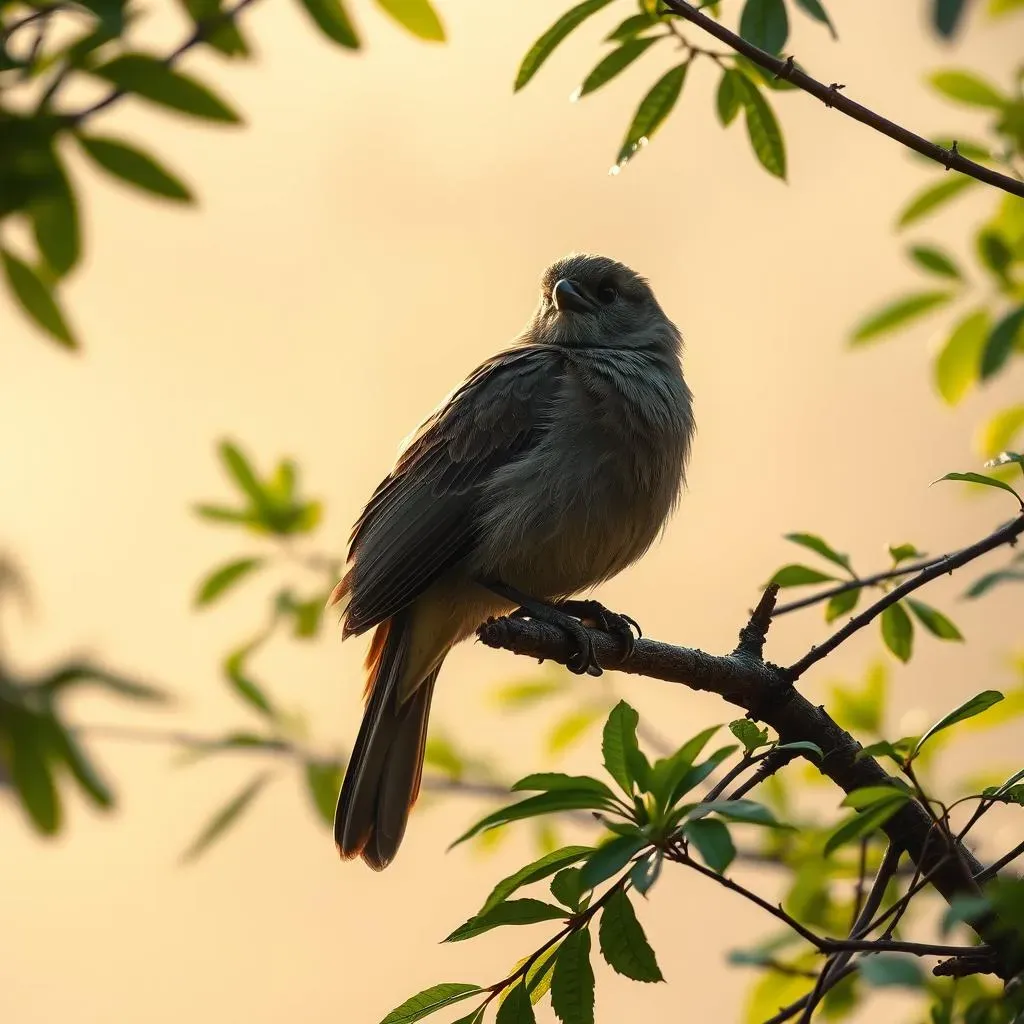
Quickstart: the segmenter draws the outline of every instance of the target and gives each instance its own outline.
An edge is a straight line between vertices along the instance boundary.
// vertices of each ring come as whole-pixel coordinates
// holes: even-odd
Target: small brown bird
[[[516,609],[564,628],[577,642],[573,670],[600,673],[581,616],[633,639],[628,621],[593,602],[566,599],[614,575],[640,557],[654,541],[679,498],[694,428],[691,396],[680,367],[681,334],[664,314],[647,282],[623,264],[597,255],[570,255],[546,269],[536,311],[513,346],[485,361],[418,429],[367,504],[352,531],[347,571],[329,601],[341,608],[344,638],[375,628],[367,660],[366,707],[336,808],[335,841],[343,859],[360,855],[375,871],[385,868],[395,856],[420,787],[429,710],[436,679],[446,654],[488,617]]]

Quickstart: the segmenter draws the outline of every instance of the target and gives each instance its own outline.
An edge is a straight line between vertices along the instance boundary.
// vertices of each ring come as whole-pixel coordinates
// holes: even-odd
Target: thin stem
[[[685,0],[664,0],[668,9],[701,28],[776,77],[785,80],[820,100],[829,108],[833,108],[940,164],[948,170],[953,169],[1014,195],[1024,197],[1024,183],[963,157],[954,147],[948,150],[906,129],[847,97],[838,82],[826,85],[797,68],[792,57],[783,60],[754,45],[703,13]]]
[[[763,1023],[765,1024],[783,1024],[797,1015],[807,1004],[811,996],[810,992],[788,1006],[780,1010],[778,1014]],[[856,963],[850,963],[840,971],[835,972],[823,985],[822,995],[849,975],[855,972],[858,968]]]
[[[1001,870],[1013,861],[1024,854],[1024,843],[1023,841],[1002,857],[991,865],[975,875],[975,881],[981,884],[991,879]]]

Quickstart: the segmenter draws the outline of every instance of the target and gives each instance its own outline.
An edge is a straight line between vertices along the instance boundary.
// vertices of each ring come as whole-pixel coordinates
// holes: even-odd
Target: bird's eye
[[[597,292],[597,297],[601,303],[607,305],[612,303],[618,298],[618,293],[614,286],[608,284],[600,286]]]

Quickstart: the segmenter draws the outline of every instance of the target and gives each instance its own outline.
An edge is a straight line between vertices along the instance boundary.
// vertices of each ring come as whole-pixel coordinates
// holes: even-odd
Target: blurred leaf
[[[564,847],[543,856],[515,872],[497,884],[487,898],[477,916],[482,916],[504,901],[510,895],[521,887],[549,876],[579,861],[591,853],[594,848],[586,846],[574,845]]]
[[[989,573],[976,580],[965,593],[964,598],[975,599],[983,595],[998,585],[1011,582],[1024,582],[1024,555],[1019,555],[1010,563],[1010,567]],[[1017,564],[1020,568],[1013,568]]]
[[[251,512],[231,509],[225,507],[205,504],[197,504],[193,509],[200,517],[213,521],[237,523],[252,526],[257,522]]]
[[[338,0],[300,0],[303,7],[323,34],[333,41],[346,49],[359,50],[361,45],[358,35],[342,3]]]
[[[743,38],[771,54],[778,55],[787,41],[789,29],[787,13],[783,0],[746,0],[739,23],[739,33]]]
[[[901,601],[884,609],[881,616],[881,629],[883,640],[890,651],[901,661],[905,663],[909,661],[912,654],[913,644],[913,624],[903,607]]]
[[[644,12],[626,17],[614,30],[605,37],[605,42],[623,42],[635,36],[658,23],[657,19]]]
[[[800,564],[789,564],[779,569],[768,582],[776,584],[782,588],[825,582],[836,582],[836,577]]]
[[[918,193],[904,208],[897,221],[897,227],[901,228],[916,222],[946,203],[957,195],[978,183],[975,179],[965,175],[957,175],[956,177],[944,178],[936,184],[927,187]]]
[[[64,665],[37,684],[38,688],[52,695],[56,695],[66,687],[75,684],[91,683],[120,696],[136,700],[157,703],[166,703],[171,700],[167,693],[157,688],[130,680],[87,663],[72,662]]]
[[[851,807],[858,810],[863,810],[880,803],[886,803],[895,799],[905,802],[911,799],[912,795],[908,788],[902,785],[897,785],[898,779],[890,783],[866,786],[853,790],[845,796],[841,802],[841,806]]]
[[[329,826],[333,825],[337,801],[343,779],[344,769],[339,762],[324,762],[308,760],[305,764],[305,773],[307,789],[316,809],[324,823]]]
[[[945,70],[932,73],[929,77],[929,81],[936,90],[948,98],[967,105],[978,106],[1002,110],[1009,101],[1008,97],[1003,96],[997,89],[973,73],[961,70]]]
[[[961,320],[952,332],[935,361],[935,378],[937,387],[944,400],[951,405],[957,404],[977,380],[981,358],[990,329],[990,318],[986,309],[978,309]]]
[[[450,740],[435,733],[427,738],[424,756],[424,763],[451,779],[458,780],[463,776],[466,767],[464,758],[460,755]]]
[[[81,241],[78,208],[74,191],[55,148],[50,150],[49,157],[50,167],[44,194],[30,202],[28,210],[33,226],[37,246],[48,267],[57,278],[63,277],[78,263],[81,253]]]
[[[250,50],[235,19],[225,15],[222,0],[183,0],[184,7],[194,20],[197,28],[203,25],[203,42],[224,56],[243,58],[250,56]]]
[[[619,151],[613,171],[620,169],[648,142],[671,112],[680,97],[690,62],[686,61],[677,65],[664,74],[641,100]]]
[[[207,87],[195,79],[169,67],[160,59],[141,53],[124,53],[90,70],[93,74],[108,81],[118,88],[154,103],[203,119],[225,123],[241,123],[239,115]]]
[[[1024,432],[1024,404],[1018,404],[999,411],[985,424],[979,435],[978,446],[985,456],[992,457],[1010,448],[1019,433]]]
[[[513,709],[531,706],[547,698],[564,692],[566,688],[566,680],[560,676],[549,679],[515,681],[499,686],[493,691],[491,699],[499,707]]]
[[[561,753],[583,736],[586,731],[602,717],[603,712],[602,708],[590,706],[573,710],[569,712],[554,724],[548,736],[547,743],[547,749],[550,754]]]
[[[908,801],[905,794],[896,793],[891,800],[872,804],[868,809],[858,812],[846,819],[827,839],[823,851],[825,857],[843,846],[859,840],[875,832],[899,810]]]
[[[611,0],[585,0],[561,16],[532,46],[522,61],[518,71],[513,90],[518,91],[526,85],[559,44],[576,28],[585,20],[608,4]]]
[[[916,617],[928,631],[938,638],[948,640],[963,640],[963,636],[955,625],[945,615],[929,605],[912,598],[907,598],[906,602]]]
[[[921,317],[927,313],[949,302],[953,297],[953,293],[948,291],[928,291],[913,294],[896,300],[861,322],[852,334],[851,343],[855,345],[863,344]]]
[[[979,715],[1004,699],[1003,694],[994,690],[987,690],[976,695],[945,716],[928,729],[918,741],[912,753],[916,757],[926,742],[938,733],[954,725]]]
[[[620,701],[610,712],[603,731],[602,744],[603,763],[606,770],[619,785],[628,797],[632,798],[635,782],[631,760],[631,754],[639,750],[636,732],[639,719],[637,712],[624,701]]]
[[[6,724],[10,753],[10,775],[23,807],[36,830],[43,835],[52,836],[60,830],[62,816],[59,798],[50,761],[51,751],[40,723],[27,714],[23,714]]]
[[[854,609],[858,603],[862,588],[857,587],[836,594],[830,598],[826,605],[825,612],[825,622],[830,623]]]
[[[182,202],[192,202],[194,198],[185,184],[144,152],[128,144],[112,138],[81,135],[78,140],[86,154],[106,171],[117,178],[149,193]]]
[[[786,176],[786,156],[784,142],[780,127],[768,102],[755,83],[745,76],[741,74],[735,82],[740,94],[740,100],[744,108],[748,136],[755,154],[762,165],[771,174],[784,180]],[[748,5],[757,0],[748,0]]]
[[[948,473],[935,482],[950,481],[961,481],[979,485],[994,487],[1007,491],[1012,494],[1020,501],[1020,497],[1011,486],[996,478],[972,472],[965,473]]]
[[[1001,370],[1018,342],[1024,335],[1024,304],[1002,318],[990,332],[981,359],[980,375],[982,380],[987,380]]]
[[[992,273],[998,281],[1005,285],[1009,284],[1007,269],[1013,261],[1013,254],[1000,234],[990,228],[985,227],[980,230],[976,237],[976,248],[979,259],[983,267]]]
[[[743,745],[745,753],[750,753],[768,742],[768,732],[766,728],[761,728],[755,723],[749,719],[744,718],[729,723],[729,728],[732,733]]]
[[[456,942],[471,938],[497,927],[512,925],[523,925],[552,920],[563,920],[567,915],[565,909],[539,900],[526,898],[501,902],[488,911],[472,917],[443,940],[447,942]]]
[[[256,557],[251,557],[233,561],[222,566],[210,573],[202,582],[196,596],[195,601],[196,606],[204,606],[212,603],[234,585],[264,564],[264,559]]]
[[[735,80],[740,73],[731,69],[724,69],[719,84],[716,95],[716,113],[721,124],[726,127],[734,120],[741,106],[740,91],[742,87]]]
[[[272,705],[261,689],[245,672],[245,661],[260,641],[249,643],[229,654],[224,664],[224,672],[235,690],[245,701],[268,718],[276,718],[276,713]]]
[[[214,816],[196,839],[181,857],[184,862],[194,861],[222,836],[225,831],[232,825],[248,807],[269,780],[270,773],[263,773],[255,778],[233,798]]]
[[[656,36],[627,40],[603,58],[586,77],[577,91],[573,94],[572,99],[576,100],[593,92],[614,78],[663,37]]]
[[[910,248],[909,252],[912,260],[925,270],[938,276],[961,280],[963,275],[956,263],[946,254],[937,248],[930,246],[917,245]]]
[[[253,502],[257,506],[261,506],[267,503],[267,495],[265,489],[258,479],[251,463],[239,447],[232,442],[225,440],[219,444],[218,449],[223,462],[229,473],[242,490]]]
[[[932,18],[934,26],[939,35],[948,40],[954,36],[961,21],[966,5],[966,0],[933,0]]]
[[[812,987],[813,982],[797,974],[782,973],[774,971],[765,971],[750,991],[744,1012],[744,1024],[761,1024],[772,1016],[778,1014],[780,1007],[786,1006],[807,995]]]
[[[654,953],[638,920],[631,902],[625,892],[620,888],[615,891],[604,906],[601,916],[599,930],[599,944],[604,959],[619,974],[639,982],[650,982],[665,981]]]
[[[940,936],[945,937],[959,923],[968,923],[991,911],[990,901],[985,896],[966,894],[958,894],[953,897],[943,915],[940,927]]]
[[[554,1011],[563,1024],[594,1024],[594,976],[590,961],[591,938],[588,929],[583,928],[568,935],[561,945],[555,963],[551,987],[551,1000]]]
[[[581,883],[584,889],[593,889],[623,869],[648,843],[646,839],[635,834],[618,836],[598,847],[581,867]]]
[[[888,987],[895,986],[917,988],[925,988],[925,976],[919,963],[912,957],[904,955],[882,953],[864,958],[860,966],[860,974],[868,984],[874,987]]]
[[[521,981],[517,983],[508,991],[497,1012],[495,1024],[536,1024],[530,996],[527,991],[525,983]]]
[[[52,750],[62,760],[82,789],[95,806],[105,809],[113,808],[114,800],[112,792],[78,743],[73,733],[54,718],[50,718],[50,731],[52,735]]]
[[[0,253],[8,286],[13,296],[27,315],[48,334],[68,348],[75,349],[78,345],[50,288],[30,266],[5,249],[0,248]]]
[[[832,688],[829,705],[836,720],[843,728],[858,732],[878,733],[881,727],[886,699],[886,671],[884,665],[878,664],[869,671],[862,690],[838,686]]]
[[[457,983],[441,983],[424,990],[404,1002],[385,1017],[380,1024],[412,1024],[437,1011],[485,990],[473,984]]]
[[[826,559],[852,573],[849,556],[838,552],[825,542],[821,537],[808,533],[791,533],[785,535],[785,539],[802,546],[817,553]]]
[[[377,0],[377,4],[413,35],[423,40],[437,42],[445,42],[445,31],[438,15],[429,0]]]
[[[452,843],[450,848],[460,844],[480,832],[514,821],[565,810],[603,810],[603,801],[589,792],[574,791],[566,792],[543,793],[499,809],[481,819]]]
[[[797,6],[801,8],[812,17],[827,26],[833,38],[837,40],[838,36],[834,26],[829,16],[819,0],[796,0]]]
[[[913,543],[903,543],[895,545],[890,544],[888,548],[891,557],[893,561],[894,566],[902,562],[915,558],[920,558],[925,557],[925,552],[921,551]]]
[[[683,831],[696,848],[705,864],[721,875],[736,857],[736,850],[727,827],[723,822],[715,819],[698,819],[687,823]]]

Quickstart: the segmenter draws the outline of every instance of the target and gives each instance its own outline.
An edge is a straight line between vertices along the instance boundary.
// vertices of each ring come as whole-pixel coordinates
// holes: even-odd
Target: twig
[[[807,1004],[812,994],[809,993],[788,1006],[780,1010],[778,1014],[765,1021],[764,1024],[783,1024],[797,1015]],[[825,991],[833,987],[846,977],[858,969],[856,962],[848,964],[842,971],[837,971],[834,977],[829,979],[824,986]]]
[[[736,800],[741,798],[798,757],[800,752],[795,751],[772,749],[766,756],[762,758],[756,772],[746,780],[730,795],[728,799]]]
[[[1024,843],[1023,841],[1002,857],[986,868],[974,876],[975,881],[980,884],[986,882],[992,878],[1001,870],[1013,861],[1024,854]]]
[[[733,653],[737,657],[747,657],[758,661],[762,659],[764,646],[771,623],[780,586],[773,583],[768,585],[752,613],[746,626],[740,631],[738,644]]]
[[[685,0],[663,0],[667,8],[705,31],[778,78],[783,79],[820,100],[829,108],[833,108],[940,164],[948,170],[955,170],[1014,195],[1024,197],[1024,183],[966,158],[954,148],[948,150],[892,122],[845,95],[838,84],[827,85],[811,77],[795,65],[792,57],[783,60],[752,44],[703,13]]]
[[[1024,515],[1020,515],[980,541],[944,558],[895,588],[863,612],[852,619],[823,643],[813,648],[802,658],[787,669],[784,674],[790,681],[795,681],[810,667],[823,659],[857,631],[872,621],[886,609],[900,601],[904,597],[940,576],[959,568],[986,553],[1005,544],[1012,544],[1024,531]]]

